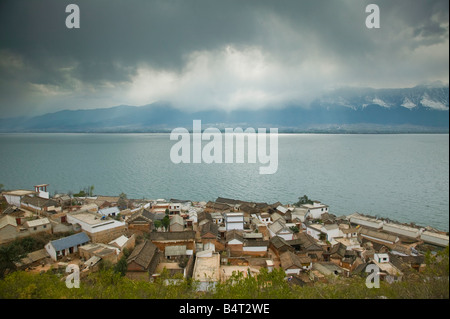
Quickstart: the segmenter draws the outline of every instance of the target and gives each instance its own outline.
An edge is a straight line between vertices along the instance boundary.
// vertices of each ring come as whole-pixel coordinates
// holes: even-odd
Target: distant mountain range
[[[212,126],[220,128],[231,127],[276,127],[281,132],[330,132],[357,133],[420,132],[438,132],[449,133],[449,85],[423,85],[411,88],[393,89],[349,88],[336,90],[320,97],[307,106],[293,105],[255,110],[236,110],[228,112],[220,110],[190,112],[177,109],[166,103],[160,102],[138,107],[123,105],[109,108],[78,110],[65,110],[33,117],[23,117],[0,119],[0,132],[167,132],[176,127],[192,128],[192,120],[199,119],[204,126]]]

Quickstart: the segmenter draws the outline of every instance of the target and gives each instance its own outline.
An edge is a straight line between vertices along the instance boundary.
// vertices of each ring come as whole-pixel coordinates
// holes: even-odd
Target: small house
[[[235,229],[239,230],[243,230],[244,228],[244,214],[239,212],[235,213],[223,213],[225,226],[226,227],[226,231],[229,231]]]
[[[269,247],[279,256],[283,253],[287,251],[289,251],[293,252],[294,250],[294,248],[287,243],[283,238],[278,236],[273,236],[275,237],[270,238],[269,243]]]
[[[43,232],[51,233],[52,231],[52,227],[50,221],[46,218],[38,218],[40,219],[29,220],[24,223],[24,225],[27,229],[31,236],[32,233],[33,234]]]
[[[150,212],[147,210],[143,209],[143,210],[133,213],[126,221],[128,225],[128,230],[138,233],[145,232],[147,233],[151,231],[153,223],[154,214]]]
[[[90,241],[89,237],[83,232],[81,232],[76,234],[56,240],[50,242],[44,247],[52,259],[55,261],[60,257],[66,256],[70,254],[78,252],[79,247],[86,244]]]
[[[313,201],[313,203],[311,204],[304,204],[299,207],[307,210],[307,216],[311,219],[320,219],[322,214],[327,213],[329,213],[329,206],[321,203],[322,202],[317,201]]]
[[[230,251],[235,252],[242,252],[244,246],[245,240],[243,236],[243,231],[233,230],[231,231],[226,232],[226,244]]]
[[[145,241],[136,246],[132,253],[130,255],[127,260],[127,277],[134,279],[140,279],[149,280],[153,274],[159,262],[159,252],[158,247],[148,240]]]
[[[184,231],[184,218],[179,215],[172,215],[170,219],[170,223],[169,230],[172,232]]]
[[[312,260],[308,257],[300,257],[293,253],[293,252],[288,251],[281,254],[280,257],[281,266],[286,273],[287,274],[295,274],[299,275],[302,270],[307,270],[311,269],[312,265]]]
[[[276,236],[281,237],[286,240],[292,240],[293,238],[293,231],[285,225],[284,219],[279,218],[276,222],[275,222],[269,225],[268,227],[271,238],[272,237]]]
[[[0,218],[0,244],[3,243],[16,239],[17,235],[17,225],[16,218],[13,217],[9,215],[6,215]]]

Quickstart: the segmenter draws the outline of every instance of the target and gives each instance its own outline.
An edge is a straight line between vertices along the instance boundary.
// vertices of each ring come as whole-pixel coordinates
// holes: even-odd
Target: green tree
[[[293,226],[289,228],[295,233],[298,233],[299,232],[299,228],[297,226]]]
[[[119,208],[122,210],[128,208],[127,194],[126,196],[126,194],[122,192],[119,196],[118,203]]]
[[[114,267],[114,271],[115,273],[119,273],[121,276],[125,276],[125,275],[127,271],[128,263],[127,264],[127,259],[124,254],[118,262]]]
[[[85,191],[84,190],[81,190],[77,193],[72,195],[75,197],[86,197],[87,195]]]
[[[156,230],[160,228],[162,225],[162,224],[161,220],[155,220],[154,222],[154,226]]]
[[[313,204],[313,201],[309,199],[307,195],[305,195],[303,196],[298,198],[299,200],[298,202],[293,205],[298,207],[305,204]]]
[[[5,274],[9,272],[13,271],[17,269],[17,267],[15,263],[19,261],[27,255],[19,246],[15,245],[8,245],[0,247],[0,278],[4,278]]]
[[[169,229],[170,223],[170,219],[168,215],[165,215],[163,219],[161,221],[162,225],[166,230],[167,232],[168,227]]]

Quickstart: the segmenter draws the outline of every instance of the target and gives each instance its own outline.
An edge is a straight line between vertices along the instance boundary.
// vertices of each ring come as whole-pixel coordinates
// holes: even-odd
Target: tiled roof
[[[279,249],[284,246],[286,246],[292,248],[283,238],[278,236],[275,236],[271,238],[269,242],[277,249]]]
[[[395,243],[398,237],[394,235],[389,234],[378,231],[373,230],[362,227],[359,234],[369,236],[374,238],[390,242]]]
[[[170,220],[170,225],[177,224],[184,225],[184,222],[183,217],[182,217],[179,215],[173,215],[171,219]]]
[[[213,222],[208,222],[203,225],[201,229],[201,235],[202,237],[208,234],[209,233],[213,235],[213,236],[217,236],[218,235],[218,231],[219,227]]]
[[[288,251],[286,252],[285,252],[280,255],[280,259],[281,265],[283,269],[288,269],[293,267],[298,268],[302,268],[302,262],[301,262],[299,257],[293,253],[289,251]]]
[[[83,232],[81,232],[76,234],[56,240],[50,242],[56,251],[59,251],[80,245],[84,244],[90,241],[89,237]]]
[[[149,235],[151,241],[166,241],[170,240],[179,241],[194,240],[195,238],[195,231],[181,231],[177,232],[151,232]]]
[[[228,242],[234,239],[236,239],[242,242],[244,242],[243,231],[241,230],[231,230],[226,233],[226,241]]]
[[[15,227],[17,226],[16,219],[13,217],[9,215],[3,216],[5,217],[0,218],[0,229],[8,225],[11,225]]]
[[[128,258],[127,261],[128,264],[132,262],[134,262],[140,266],[145,269],[148,269],[157,252],[157,246],[152,243],[151,241],[147,240],[135,247],[135,248]]]
[[[48,224],[51,222],[47,219],[49,218],[40,218],[38,219],[26,221],[27,226],[30,227],[36,227]]]
[[[50,199],[41,198],[36,196],[30,197],[32,196],[24,196],[21,202],[25,204],[29,204],[34,206],[42,208],[43,207],[56,206],[60,205],[55,201]]]

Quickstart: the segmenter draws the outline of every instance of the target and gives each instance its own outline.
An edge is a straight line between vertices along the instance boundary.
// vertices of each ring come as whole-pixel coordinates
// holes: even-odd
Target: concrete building
[[[419,237],[421,233],[420,229],[394,223],[390,223],[384,222],[382,227],[383,231],[387,232],[392,233],[399,236],[403,236],[415,239]]]
[[[197,291],[207,291],[214,290],[215,286],[220,280],[220,254],[210,251],[204,251],[203,254],[198,253],[195,262],[193,273],[193,279],[198,281]]]
[[[420,236],[420,239],[427,243],[435,245],[442,247],[447,247],[449,244],[449,236],[442,234],[432,232],[428,231],[424,231]]]
[[[398,243],[399,239],[396,235],[385,233],[362,227],[359,233],[359,235],[363,238],[367,239],[367,240],[382,244],[388,244],[392,245]]]
[[[314,201],[313,204],[304,204],[299,207],[307,210],[307,217],[311,218],[312,219],[320,219],[322,214],[327,213],[329,213],[329,206],[322,203],[318,201]]]
[[[364,226],[375,229],[379,229],[378,230],[382,228],[384,223],[380,220],[378,220],[375,218],[364,216],[357,213],[348,216],[350,222],[353,224]]]
[[[107,243],[123,235],[126,230],[126,226],[125,222],[120,222],[115,220],[104,218],[100,216],[96,213],[84,212],[79,213],[75,213],[67,214],[67,222],[74,224],[79,224],[82,230],[87,233],[93,242]]]
[[[239,230],[243,230],[244,228],[244,214],[239,212],[232,213],[228,212],[227,213],[223,213],[224,221],[226,229],[226,231],[229,231],[235,229]]]

